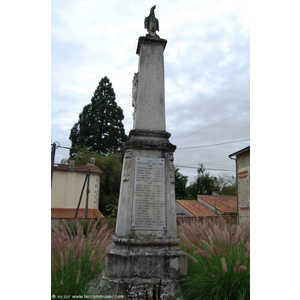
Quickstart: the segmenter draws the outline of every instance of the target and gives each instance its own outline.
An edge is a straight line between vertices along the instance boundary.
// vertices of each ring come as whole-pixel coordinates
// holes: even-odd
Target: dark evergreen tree
[[[116,97],[112,85],[106,75],[100,82],[91,100],[91,103],[85,106],[79,115],[79,119],[77,123],[75,123],[71,130],[69,138],[71,140],[72,146],[71,154],[86,147],[91,151],[106,154],[116,152],[121,152],[122,144],[127,138],[125,133],[124,126],[122,122],[124,118],[123,110],[116,104]]]

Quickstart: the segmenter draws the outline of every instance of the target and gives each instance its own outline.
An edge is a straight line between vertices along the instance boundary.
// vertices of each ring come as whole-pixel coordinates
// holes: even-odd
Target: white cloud
[[[248,9],[245,1],[215,0],[205,1],[175,0],[158,3],[155,13],[160,22],[159,36],[168,40],[165,52],[165,81],[167,130],[172,134],[171,141],[179,147],[221,142],[249,137],[249,111],[185,138],[185,136],[248,108],[250,99],[249,66],[249,26]],[[138,57],[135,52],[139,36],[147,34],[142,24],[153,4],[150,0],[125,2],[120,0],[106,1],[63,1],[52,0],[52,141],[59,141],[61,145],[71,145],[68,139],[70,129],[76,121],[84,105],[88,104],[101,78],[108,76],[116,93],[118,105],[123,109],[125,117],[124,122],[127,134],[132,127],[132,102],[131,95],[133,74],[138,68]],[[232,162],[227,158],[229,154],[248,145],[250,142],[231,144],[221,147],[217,146],[186,151],[178,150],[175,155],[175,164],[197,166],[197,163],[229,160],[215,165],[220,168],[231,168]],[[192,169],[180,169],[183,174],[193,177],[196,172]]]

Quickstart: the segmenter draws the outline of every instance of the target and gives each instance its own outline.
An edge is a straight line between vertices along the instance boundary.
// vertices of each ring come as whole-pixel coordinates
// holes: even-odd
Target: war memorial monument
[[[103,295],[123,295],[125,299],[145,299],[145,290],[150,295],[154,284],[157,284],[161,279],[161,299],[170,299],[176,292],[187,273],[187,258],[178,247],[179,241],[177,235],[175,189],[175,182],[173,156],[176,146],[168,142],[171,134],[166,132],[165,111],[164,62],[164,50],[168,41],[159,37],[155,31],[159,31],[159,23],[155,16],[155,6],[151,8],[149,16],[145,18],[144,25],[148,32],[145,36],[139,38],[136,52],[139,56],[138,72],[133,75],[132,104],[134,108],[133,119],[133,128],[130,132],[128,140],[124,145],[125,153],[123,165],[116,228],[112,244],[109,249],[102,273],[97,282],[97,290]]]

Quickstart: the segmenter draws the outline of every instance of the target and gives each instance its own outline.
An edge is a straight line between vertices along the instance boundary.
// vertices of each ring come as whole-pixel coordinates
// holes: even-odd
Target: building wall
[[[240,223],[244,221],[245,220],[250,220],[250,151],[247,151],[237,156],[238,181],[238,190],[239,212],[239,221]]]
[[[51,207],[60,208],[77,208],[82,188],[86,177],[86,173],[82,172],[66,171],[61,171],[53,170],[53,177],[51,197]],[[89,187],[90,191],[89,195],[88,208],[98,208],[99,197],[100,177],[98,174],[90,174],[90,180]],[[81,202],[80,208],[85,208],[86,202],[86,193],[87,183],[86,183]]]
[[[189,217],[193,217],[193,214],[192,214],[179,204],[176,202],[176,215],[181,214],[183,214]]]

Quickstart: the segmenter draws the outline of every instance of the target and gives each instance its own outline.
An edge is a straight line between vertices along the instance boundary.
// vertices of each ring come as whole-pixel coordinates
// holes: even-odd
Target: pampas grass
[[[90,222],[87,227],[84,223],[85,231],[81,224],[77,221],[75,226],[69,226],[64,220],[52,229],[51,236],[51,291],[52,295],[78,295],[87,294],[89,284],[94,278],[100,274],[101,269],[104,264],[104,260],[106,253],[106,247],[112,242],[111,237],[111,232],[106,225],[100,226],[99,222]]]
[[[195,220],[189,223],[181,223],[178,228],[179,235],[181,242],[180,246],[186,253],[187,257],[193,258],[189,260],[188,278],[181,288],[181,296],[186,300],[197,300],[195,299],[207,300],[211,299],[218,300],[230,299],[231,300],[240,299],[250,299],[250,226],[249,222],[244,222],[238,226],[231,223],[230,218],[227,222],[221,217],[214,221],[208,219],[202,222]]]

